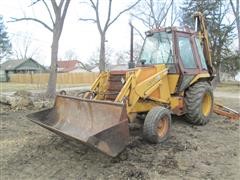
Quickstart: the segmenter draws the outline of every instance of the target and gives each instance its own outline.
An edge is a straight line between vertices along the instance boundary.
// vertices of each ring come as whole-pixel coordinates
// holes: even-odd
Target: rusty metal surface
[[[45,110],[28,115],[28,117],[34,122],[60,135],[70,138],[75,139],[81,142],[89,145],[111,156],[116,156],[124,149],[128,142],[129,134],[128,123],[126,111],[124,104],[102,101],[96,101],[73,97],[60,95],[56,97],[55,105],[53,108]]]
[[[112,72],[110,73],[109,80],[108,79],[109,84],[105,98],[105,100],[107,100],[114,101],[118,95],[124,85],[126,78],[125,79],[126,72],[124,71],[115,71],[114,73]]]
[[[236,111],[220,104],[218,103],[214,103],[214,110],[213,110],[216,114],[227,117],[228,118],[232,121],[236,120],[240,120],[240,113],[239,113]]]

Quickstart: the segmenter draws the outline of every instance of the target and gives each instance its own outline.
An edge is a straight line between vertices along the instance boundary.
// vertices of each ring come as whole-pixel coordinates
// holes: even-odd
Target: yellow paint
[[[196,82],[201,78],[206,78],[210,77],[209,73],[204,73],[200,74],[197,74],[194,78],[190,83],[190,85]]]
[[[168,106],[174,113],[181,114],[183,111],[183,96],[184,92],[180,93],[180,96],[172,96],[175,92],[176,88],[179,78],[179,74],[168,74],[168,70],[164,64],[147,67],[141,67],[130,70],[126,73],[126,81],[124,85],[115,100],[117,102],[126,103],[126,107],[127,113],[129,117],[133,117],[134,113],[143,112],[147,112],[151,109],[156,106]],[[96,92],[97,96],[94,99],[100,100],[104,100],[104,93],[106,93],[108,88],[108,79],[111,74],[104,72],[99,75],[97,79],[93,84],[91,90],[92,91]],[[197,74],[191,82],[191,84],[195,82],[200,78],[204,78],[209,77],[209,73]]]
[[[177,108],[178,107],[182,107],[183,103],[183,101],[182,97],[178,96],[172,96],[170,99],[170,103],[171,109]]]
[[[203,98],[202,105],[202,112],[204,116],[208,116],[211,111],[212,103],[212,98],[210,94],[208,93],[206,93]]]
[[[160,106],[161,104],[158,103],[153,101],[145,101],[142,99],[140,99],[131,110],[131,112],[147,112],[152,109],[152,108],[156,106]]]
[[[98,95],[93,99],[101,100],[105,97],[103,96],[107,89],[108,85],[108,81],[109,73],[107,72],[101,72],[98,76],[97,78],[92,85],[90,89],[90,91],[94,92]],[[88,96],[88,93],[87,93],[83,96],[86,97]]]
[[[168,82],[170,82],[169,85],[170,92],[171,94],[175,93],[176,88],[179,78],[179,74],[168,74]]]

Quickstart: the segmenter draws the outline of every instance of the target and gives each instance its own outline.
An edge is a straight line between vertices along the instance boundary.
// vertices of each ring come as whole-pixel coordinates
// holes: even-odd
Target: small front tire
[[[154,107],[153,109],[149,111],[146,117],[143,128],[143,132],[144,138],[148,141],[152,143],[159,143],[164,141],[168,138],[171,127],[171,114],[169,110],[163,107]]]

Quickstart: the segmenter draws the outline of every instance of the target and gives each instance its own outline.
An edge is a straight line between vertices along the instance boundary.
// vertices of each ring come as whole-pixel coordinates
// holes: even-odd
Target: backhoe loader
[[[129,137],[129,123],[133,123],[137,114],[146,114],[143,126],[143,137],[151,143],[160,143],[167,139],[169,135],[171,127],[171,114],[184,117],[190,123],[197,125],[204,125],[209,122],[209,117],[213,109],[214,102],[211,82],[215,76],[210,54],[207,30],[205,26],[204,17],[200,12],[194,13],[195,27],[194,31],[187,26],[181,27],[168,27],[150,30],[146,32],[146,37],[140,54],[139,61],[132,69],[106,72],[101,72],[91,87],[89,91],[83,93],[79,96],[57,95],[54,107],[49,109],[34,113],[28,116],[31,120],[39,125],[67,138],[74,139],[93,147],[110,156],[117,156],[125,147],[128,143]]]

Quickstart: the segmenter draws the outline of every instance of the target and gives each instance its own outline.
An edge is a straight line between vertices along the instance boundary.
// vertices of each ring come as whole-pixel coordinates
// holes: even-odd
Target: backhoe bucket
[[[45,128],[46,128],[55,133],[69,138],[74,139],[91,146],[111,156],[115,157],[124,149],[128,142],[129,134],[128,121],[125,107],[123,104],[104,101],[91,100],[68,96],[60,95],[56,97],[56,98],[54,107],[49,109],[38,112],[28,115],[28,117],[34,122]]]

